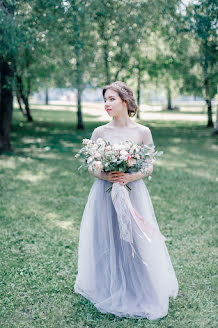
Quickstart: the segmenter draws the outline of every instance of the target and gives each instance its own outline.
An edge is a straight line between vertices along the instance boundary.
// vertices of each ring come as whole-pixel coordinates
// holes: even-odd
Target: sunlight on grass
[[[20,170],[20,173],[15,177],[18,179],[23,181],[36,182],[47,180],[50,173],[51,174],[55,169],[53,168],[46,168],[45,170],[37,172],[37,174],[34,174],[30,171],[24,169]]]
[[[158,165],[159,166],[164,167],[168,166],[166,167],[170,170],[178,168],[183,168],[187,167],[187,163],[183,162],[172,162],[168,160],[164,159],[164,160],[162,159],[158,162],[160,163],[157,163],[155,168],[153,169],[156,170],[157,170]]]
[[[47,219],[51,220],[52,224],[54,220],[56,220],[60,219],[60,215],[57,215],[59,214],[52,212],[50,212],[46,214],[46,218],[44,219],[48,220]]]
[[[62,228],[63,229],[67,229],[72,228],[72,222],[70,221],[54,221],[54,224],[58,227]]]
[[[61,145],[65,147],[72,147],[72,142],[68,141],[60,141]]]
[[[23,138],[22,139],[23,144],[24,143],[28,143],[26,144],[31,143],[35,143],[35,142],[39,143],[43,141],[45,139],[40,138],[36,138],[25,137]]]
[[[215,182],[216,181],[216,177],[214,176],[213,172],[208,171],[206,168],[204,170],[200,169],[196,169],[192,170],[191,174],[197,177],[199,177],[203,179],[210,180]],[[188,169],[186,169],[185,172],[190,173],[190,170]]]
[[[180,146],[179,148],[179,143],[178,146],[172,145],[174,146],[170,146],[167,148],[167,152],[170,153],[174,154],[175,155],[180,155],[180,157],[183,153],[185,156],[185,150],[183,150]]]
[[[213,144],[215,145],[211,145],[211,149],[217,151],[218,151],[218,143],[217,145]]]
[[[60,214],[54,213],[55,212],[51,212],[46,214],[45,220],[49,225],[51,227],[56,227],[64,229],[72,229],[72,218],[67,220],[62,221],[61,218]],[[47,221],[48,219],[49,221],[49,222]]]
[[[11,157],[4,159],[6,160],[2,160],[0,156],[0,168],[4,169],[2,168],[8,169],[6,168],[11,169],[15,169],[16,167],[16,163],[15,158],[9,158]]]
[[[38,158],[45,159],[45,160],[48,159],[52,159],[56,160],[61,158],[62,157],[57,154],[53,152],[51,152],[50,147],[49,149],[45,149],[45,151],[44,152],[40,152],[40,153],[37,151],[36,150],[37,156]]]
[[[37,174],[33,175],[31,172],[24,170],[22,170],[18,176],[17,174],[17,179],[25,181],[34,182],[38,182],[44,180],[46,177],[46,175],[41,172],[36,175]]]

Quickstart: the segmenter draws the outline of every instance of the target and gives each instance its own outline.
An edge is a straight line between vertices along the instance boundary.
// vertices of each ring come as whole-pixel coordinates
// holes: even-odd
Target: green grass
[[[179,293],[176,300],[170,300],[168,316],[159,320],[117,318],[111,314],[102,314],[87,300],[78,294],[74,294],[73,288],[77,271],[77,252],[80,223],[89,192],[94,179],[90,174],[78,171],[78,162],[73,156],[80,147],[80,143],[83,138],[89,138],[96,123],[89,120],[89,116],[84,117],[86,130],[77,132],[75,128],[76,114],[72,112],[46,111],[33,110],[34,122],[27,125],[18,110],[14,112],[12,131],[12,143],[15,153],[6,153],[0,156],[0,206],[1,231],[0,250],[1,254],[0,279],[0,327],[57,328],[74,327],[83,328],[110,327],[115,328],[152,327],[183,328],[215,327],[215,266],[215,217],[218,211],[216,200],[217,184],[215,179],[217,164],[216,159],[218,144],[210,129],[205,128],[198,122],[194,123],[170,121],[139,122],[150,127],[157,149],[163,150],[164,154],[155,167],[152,181],[145,180],[154,206],[155,212],[161,231],[168,238],[167,245],[179,283]]]

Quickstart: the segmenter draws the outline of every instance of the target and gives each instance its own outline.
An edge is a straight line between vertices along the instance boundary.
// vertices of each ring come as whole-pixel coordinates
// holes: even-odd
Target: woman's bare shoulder
[[[99,126],[94,129],[95,132],[100,133],[104,130],[104,127],[108,124],[103,125]]]
[[[138,123],[136,123],[139,129],[144,133],[144,132],[148,132],[150,130],[149,127],[146,126]]]
[[[106,125],[102,125],[97,127],[93,130],[92,134],[92,138],[95,140],[97,140],[97,138],[99,138],[103,137],[104,126]]]

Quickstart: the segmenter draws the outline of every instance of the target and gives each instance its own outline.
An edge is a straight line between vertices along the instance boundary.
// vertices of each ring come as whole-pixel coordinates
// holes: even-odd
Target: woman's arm
[[[136,172],[130,173],[130,180],[131,182],[136,180],[144,178],[152,174],[153,170],[153,164],[149,166],[149,168],[148,172],[144,173],[140,171],[138,172]]]
[[[95,171],[93,172],[91,167],[88,167],[88,170],[91,175],[97,178],[105,180],[109,181],[108,180],[108,176],[107,176],[106,172],[97,172]]]
[[[146,127],[144,131],[143,130],[142,143],[143,145],[147,145],[154,144],[153,138],[151,132],[150,128]]]
[[[106,177],[107,179],[105,172],[97,172],[95,171],[93,172],[91,167],[88,167],[88,170],[91,175],[95,177],[100,179],[107,180]],[[100,139],[99,126],[97,129],[96,127],[93,131],[90,139],[93,141],[96,141],[99,137]]]

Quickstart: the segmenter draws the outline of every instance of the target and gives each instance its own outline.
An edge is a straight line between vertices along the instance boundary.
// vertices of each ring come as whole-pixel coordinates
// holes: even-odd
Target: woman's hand
[[[121,184],[122,186],[129,182],[130,180],[127,179],[128,173],[125,173],[118,171],[103,172],[103,171],[99,173],[100,172],[92,172],[92,171],[91,167],[88,167],[88,171],[91,172],[89,173],[95,177],[111,182],[111,183],[120,182],[120,186]],[[125,176],[125,181],[124,179]]]
[[[118,181],[122,187],[123,186],[127,184],[127,183],[132,181],[132,175],[128,173],[126,173],[120,172],[118,179],[117,183]]]
[[[119,180],[121,176],[123,173],[119,171],[112,171],[105,173],[107,181],[112,182],[112,183],[119,182]]]
[[[129,182],[132,181],[132,178],[130,174],[129,173],[125,173],[118,171],[111,171],[106,173],[107,181],[112,182],[112,183],[119,182],[121,186],[123,186]]]
[[[93,173],[91,169],[92,168],[88,168],[89,172],[94,176],[101,179],[108,181],[112,183],[119,182],[121,186],[123,186],[127,184],[128,182],[132,182],[136,180],[141,179],[147,176],[152,173],[153,169],[153,165],[151,165],[149,171],[149,173],[143,173],[139,171],[140,172],[125,173],[118,171],[103,172],[97,173]]]
[[[128,173],[118,172],[113,172],[118,173],[116,182],[119,182],[121,186],[123,186],[127,184],[128,182],[132,182],[136,180],[141,179],[151,174],[153,170],[153,165],[151,165],[149,169],[149,172],[145,172],[145,173],[139,171],[137,172]]]

